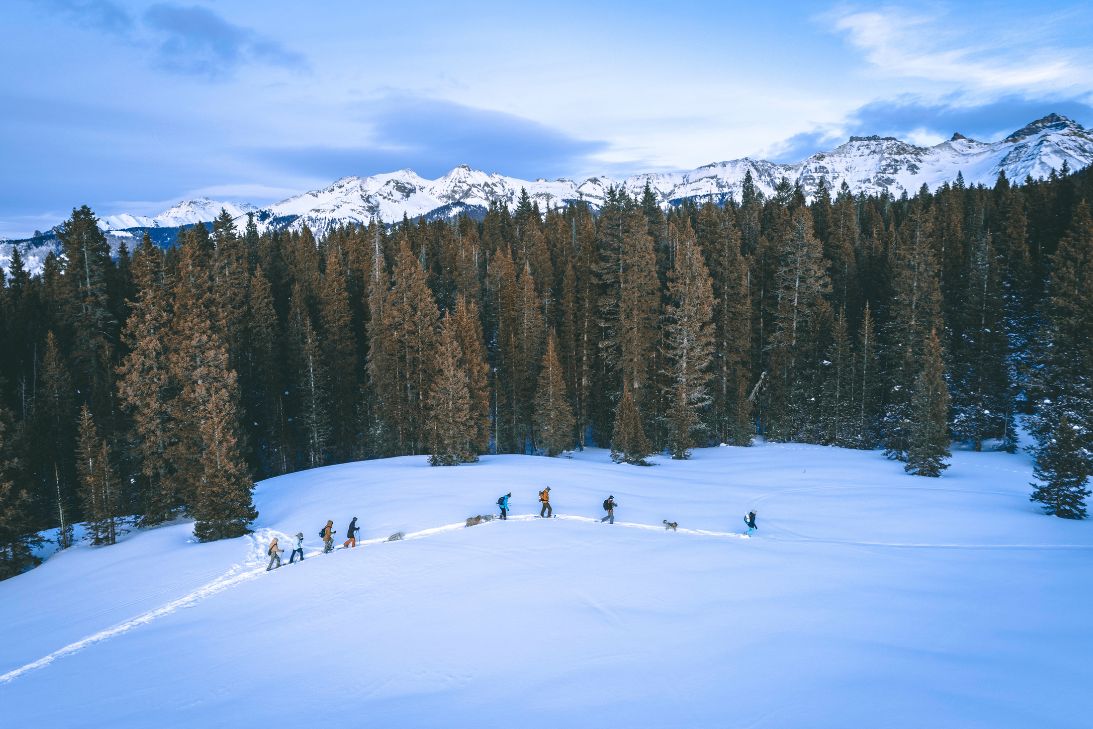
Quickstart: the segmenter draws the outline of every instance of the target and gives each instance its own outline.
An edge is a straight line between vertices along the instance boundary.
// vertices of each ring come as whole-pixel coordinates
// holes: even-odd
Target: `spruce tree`
[[[62,549],[72,545],[72,530],[76,508],[75,500],[76,473],[73,455],[75,447],[76,392],[54,335],[50,330],[46,336],[38,396],[34,400],[32,415],[32,442],[36,445],[32,455],[44,495],[48,493],[49,512],[56,515],[55,523],[59,528],[59,544]]]
[[[477,453],[485,453],[489,451],[490,435],[490,372],[487,360],[478,308],[473,300],[468,301],[461,293],[457,298],[455,308],[452,314],[455,338],[459,348],[460,357],[459,364],[467,378],[468,393],[471,399],[471,414],[475,427],[474,448]]]
[[[116,519],[118,512],[120,483],[115,470],[110,461],[109,451],[106,440],[100,438],[89,409],[84,405],[81,409],[79,420],[76,460],[84,518],[92,543],[98,545],[116,543]]]
[[[712,319],[714,303],[711,282],[700,251],[692,238],[684,237],[679,239],[674,265],[669,275],[668,290],[669,299],[664,324],[664,348],[666,367],[664,375],[664,387],[669,409],[667,414],[669,446],[673,458],[684,459],[689,456],[690,449],[700,442],[706,431],[705,414],[711,400],[709,389],[709,369],[713,348],[713,334]]]
[[[112,376],[117,334],[117,323],[111,310],[108,283],[113,267],[108,243],[98,226],[94,213],[86,206],[73,210],[72,215],[58,230],[66,261],[63,280],[68,330],[71,334],[71,347],[74,379],[85,401],[92,403],[99,412],[108,413],[112,411]]]
[[[292,400],[298,437],[298,445],[309,469],[326,464],[331,431],[328,407],[329,401],[329,381],[325,363],[321,356],[318,338],[306,302],[304,289],[298,282],[294,287],[286,333],[292,371]]]
[[[888,321],[885,328],[884,365],[887,382],[886,403],[883,420],[886,455],[897,460],[906,460],[910,444],[913,419],[911,400],[917,376],[923,369],[923,358],[929,333],[941,330],[941,297],[939,269],[933,247],[933,229],[931,220],[919,204],[901,229],[896,249],[890,252],[890,262],[893,272],[893,292]]]
[[[1063,414],[1049,435],[1036,451],[1036,462],[1033,474],[1040,482],[1031,484],[1035,489],[1029,500],[1040,502],[1045,513],[1068,519],[1086,519],[1085,499],[1092,493],[1086,486],[1093,469],[1090,465],[1090,454],[1083,447],[1079,431]]]
[[[142,524],[153,525],[168,520],[179,504],[168,454],[174,428],[171,418],[170,401],[174,391],[166,350],[172,314],[162,253],[146,237],[134,255],[133,268],[137,290],[136,299],[130,302],[131,313],[123,332],[123,342],[129,351],[118,368],[117,388],[120,403],[130,417],[128,440],[132,459],[140,473]]]
[[[194,333],[195,368],[184,386],[182,396],[185,402],[192,403],[198,424],[201,448],[196,492],[191,511],[195,520],[194,533],[201,542],[239,536],[247,532],[247,524],[258,516],[252,502],[252,484],[238,445],[238,390],[236,373],[229,368],[226,349],[213,331],[196,329]]]
[[[777,268],[775,273],[776,299],[774,314],[774,330],[769,343],[771,376],[768,392],[768,416],[771,437],[785,439],[802,438],[810,425],[807,406],[818,394],[814,385],[819,364],[818,348],[822,332],[817,322],[830,315],[830,308],[823,297],[830,292],[830,282],[821,244],[814,234],[811,216],[806,208],[802,207],[793,212],[777,252]]]
[[[429,392],[427,404],[428,422],[427,446],[430,454],[429,463],[434,466],[448,466],[478,460],[474,443],[477,436],[478,426],[472,412],[472,402],[468,390],[466,373],[460,365],[460,349],[455,334],[455,320],[449,315],[443,320],[437,340],[435,375]]]
[[[574,416],[565,391],[565,383],[557,353],[556,337],[552,332],[548,339],[541,366],[534,407],[534,425],[535,443],[538,449],[548,456],[555,456],[573,445]]]
[[[21,469],[16,457],[11,412],[0,404],[0,580],[16,575],[37,563],[31,548],[36,540],[31,527],[31,498],[26,490],[17,486]]]
[[[911,421],[907,459],[904,470],[914,475],[936,477],[948,466],[950,436],[948,422],[950,397],[944,378],[944,364],[942,360],[940,341],[932,330],[926,340],[922,361],[922,369],[916,379],[911,401]]]
[[[628,387],[624,387],[617,410],[611,440],[611,457],[614,462],[645,466],[650,465],[645,459],[654,451],[643,430],[641,415]]]
[[[285,407],[284,367],[279,358],[283,345],[270,284],[260,264],[251,278],[244,327],[246,334],[246,345],[241,361],[240,384],[242,404],[246,422],[252,423],[253,460],[261,474],[286,473],[289,469],[286,442],[287,417]]]
[[[357,378],[358,365],[355,329],[348,294],[348,276],[340,247],[332,244],[328,248],[320,292],[321,351],[324,366],[328,372],[339,373],[329,381],[329,399],[326,407],[330,415],[331,429],[331,444],[337,460],[348,460],[358,448],[358,402],[360,387]]]
[[[1028,423],[1042,450],[1064,416],[1069,422],[1089,463],[1093,463],[1093,335],[1093,285],[1093,222],[1088,205],[1083,201],[1077,206],[1070,226],[1051,259],[1051,274],[1042,313],[1044,323],[1036,348],[1036,366],[1031,377],[1030,390],[1036,411]]]

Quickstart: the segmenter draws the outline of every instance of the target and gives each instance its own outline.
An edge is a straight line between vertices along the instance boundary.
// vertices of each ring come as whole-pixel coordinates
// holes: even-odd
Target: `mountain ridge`
[[[813,197],[822,181],[832,193],[845,182],[854,194],[913,194],[925,184],[931,190],[962,175],[966,184],[992,186],[1001,172],[1016,182],[1044,177],[1066,165],[1074,171],[1093,164],[1093,132],[1063,115],[1051,113],[1024,126],[997,142],[982,142],[958,133],[934,146],[921,146],[886,135],[855,135],[830,150],[818,152],[796,163],[777,163],[748,157],[705,164],[692,170],[649,172],[618,178],[602,175],[578,179],[564,178],[526,180],[458,165],[433,181],[408,168],[366,176],[344,175],[326,187],[301,193],[265,206],[201,198],[182,201],[154,217],[119,213],[100,217],[100,225],[115,246],[149,232],[160,245],[170,243],[181,226],[210,222],[225,208],[241,230],[252,212],[260,232],[309,228],[320,238],[339,226],[380,221],[389,225],[408,218],[447,219],[462,214],[483,215],[494,202],[514,209],[523,189],[542,210],[576,204],[600,208],[610,188],[617,187],[634,196],[641,196],[647,184],[661,206],[669,207],[690,199],[721,204],[730,199],[739,200],[744,179],[749,171],[758,190],[769,197],[782,178],[801,187],[807,198]],[[47,235],[40,239],[0,242],[0,262],[6,262],[12,244],[18,244],[33,261],[37,249],[56,243],[55,236]]]

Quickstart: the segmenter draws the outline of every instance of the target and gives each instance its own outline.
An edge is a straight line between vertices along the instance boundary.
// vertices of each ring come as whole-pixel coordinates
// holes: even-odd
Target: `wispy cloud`
[[[1016,93],[1089,89],[1091,66],[1054,37],[1066,29],[1059,26],[1065,19],[1047,14],[1035,20],[1026,19],[1019,28],[988,26],[989,20],[976,23],[971,27],[940,12],[929,14],[904,8],[886,7],[869,10],[841,10],[826,16],[834,31],[844,34],[852,46],[859,50],[876,71],[895,78],[918,79],[963,89],[967,94]]]
[[[274,39],[263,35],[250,28],[230,22],[209,8],[165,2],[151,5],[138,18],[113,0],[42,0],[41,7],[83,29],[126,38],[131,45],[151,54],[154,65],[173,74],[216,80],[230,79],[242,66],[269,66],[298,71],[308,69],[309,65],[305,56]]]
[[[133,19],[127,10],[111,0],[42,0],[42,5],[84,26],[116,34],[120,34],[129,31],[133,25]]]
[[[342,111],[347,118],[355,118],[361,125],[361,142],[352,144],[265,148],[258,151],[270,164],[287,169],[296,174],[330,178],[354,174],[369,174],[408,167],[425,176],[437,176],[463,162],[481,169],[517,176],[548,177],[567,175],[586,166],[588,158],[607,147],[605,142],[577,138],[542,123],[512,114],[469,106],[446,100],[407,94],[394,94],[351,104]]]
[[[247,64],[263,64],[298,70],[306,69],[307,63],[303,56],[272,39],[264,37],[250,29],[231,23],[207,8],[161,3],[150,7],[144,14],[144,24],[159,37],[158,62],[165,70],[215,79],[231,75],[238,67]]]

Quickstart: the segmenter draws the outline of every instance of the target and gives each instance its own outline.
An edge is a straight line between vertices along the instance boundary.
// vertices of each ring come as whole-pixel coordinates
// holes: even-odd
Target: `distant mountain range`
[[[638,174],[627,178],[593,177],[587,179],[525,180],[459,166],[438,179],[428,180],[407,169],[365,177],[343,177],[324,189],[307,192],[264,207],[205,199],[185,201],[152,217],[123,214],[102,217],[100,224],[115,244],[141,236],[147,230],[161,245],[172,242],[180,226],[212,221],[223,207],[234,216],[241,229],[248,213],[253,213],[261,231],[309,228],[320,238],[334,227],[378,220],[388,224],[407,218],[443,219],[461,214],[483,215],[493,201],[515,208],[522,188],[544,209],[578,203],[600,207],[609,188],[619,186],[633,195],[641,195],[647,183],[663,207],[691,199],[720,203],[739,196],[745,175],[749,170],[759,190],[770,195],[781,178],[800,185],[810,197],[823,179],[833,193],[845,182],[854,193],[914,193],[924,184],[933,189],[962,175],[966,183],[992,186],[1002,171],[1013,182],[1044,177],[1067,164],[1072,171],[1093,164],[1093,134],[1077,122],[1054,113],[1028,124],[999,142],[981,142],[958,134],[934,147],[920,147],[892,137],[854,137],[830,151],[817,153],[798,163],[782,164],[748,158],[710,164],[688,171]],[[30,267],[45,254],[37,249],[57,244],[50,236],[17,242],[26,253]],[[12,243],[0,244],[0,263],[5,263]]]

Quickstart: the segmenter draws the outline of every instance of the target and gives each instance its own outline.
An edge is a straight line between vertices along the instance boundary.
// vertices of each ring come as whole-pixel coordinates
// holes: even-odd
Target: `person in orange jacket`
[[[329,519],[322,532],[322,537],[324,544],[324,554],[333,551],[333,535],[336,533],[333,529],[333,521]]]
[[[553,516],[552,509],[550,502],[550,491],[551,489],[548,485],[546,488],[539,492],[539,499],[542,504],[540,515],[540,517],[544,517],[549,518]]]

